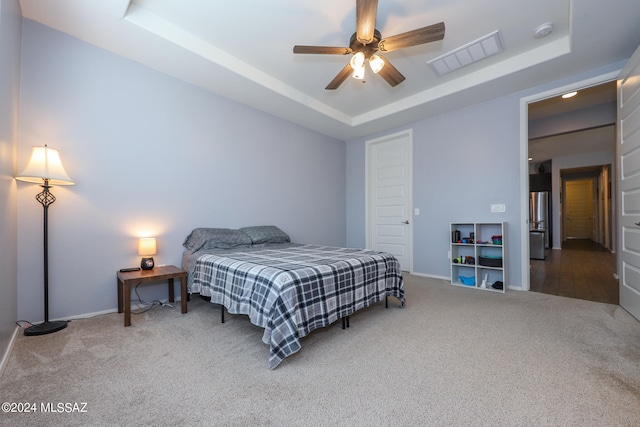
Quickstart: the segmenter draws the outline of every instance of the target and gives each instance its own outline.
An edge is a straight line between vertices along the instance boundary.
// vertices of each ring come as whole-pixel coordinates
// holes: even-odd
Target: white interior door
[[[411,171],[412,157],[412,132],[409,130],[373,140],[367,142],[367,247],[372,249],[390,253],[398,259],[403,271],[412,271],[412,260],[411,187],[412,175]]]
[[[620,280],[620,305],[640,321],[640,48],[634,54],[620,74],[618,81],[618,131],[616,148],[618,165],[618,180],[619,196],[618,206],[619,240],[618,272]]]
[[[593,232],[594,230],[594,211],[593,207],[594,203],[594,189],[593,180],[589,179],[575,180],[565,181],[565,210],[564,214],[565,230],[565,237],[569,239],[573,238],[594,240]]]

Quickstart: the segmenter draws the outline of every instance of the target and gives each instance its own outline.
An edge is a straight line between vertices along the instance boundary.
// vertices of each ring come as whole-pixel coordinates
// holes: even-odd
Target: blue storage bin
[[[459,278],[462,284],[469,286],[475,286],[476,283],[475,276],[467,277],[463,276],[459,276]]]

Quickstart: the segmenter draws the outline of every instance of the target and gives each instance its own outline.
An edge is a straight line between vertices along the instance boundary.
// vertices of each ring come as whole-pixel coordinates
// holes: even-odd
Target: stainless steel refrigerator
[[[544,235],[544,239],[537,238],[530,239],[536,242],[542,241],[543,246],[542,251],[546,248],[550,248],[550,243],[549,239],[550,233],[549,206],[549,192],[530,192],[530,232],[530,238],[536,234],[536,238],[542,232]],[[539,247],[533,248],[533,242],[532,243],[531,251],[533,255],[534,249],[536,253],[540,254]]]

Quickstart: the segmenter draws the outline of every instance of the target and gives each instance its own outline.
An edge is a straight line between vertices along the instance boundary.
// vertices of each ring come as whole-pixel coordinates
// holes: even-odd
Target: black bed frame
[[[343,330],[350,327],[349,322],[349,316],[348,316],[341,318],[342,322],[342,328]],[[221,310],[221,323],[225,323],[225,309],[224,305],[220,304],[217,304],[220,306]],[[388,295],[385,295],[385,308],[388,308]],[[210,297],[200,296],[204,299],[210,301]]]

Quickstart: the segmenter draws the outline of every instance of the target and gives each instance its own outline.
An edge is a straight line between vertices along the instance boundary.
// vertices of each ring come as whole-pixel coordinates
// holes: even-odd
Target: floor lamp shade
[[[48,207],[55,202],[56,199],[50,191],[51,186],[56,185],[75,185],[63,168],[58,151],[45,145],[44,147],[33,147],[31,158],[25,169],[16,177],[17,180],[39,184],[43,187],[43,191],[36,195],[36,200],[43,205],[44,212],[43,229],[44,245],[44,322],[39,324],[35,324],[24,330],[24,335],[44,335],[64,329],[67,325],[67,321],[49,321],[48,302]]]
[[[57,185],[75,185],[64,169],[58,151],[45,145],[44,147],[33,147],[31,158],[25,169],[15,179],[27,182],[42,184],[48,178],[50,186]]]

